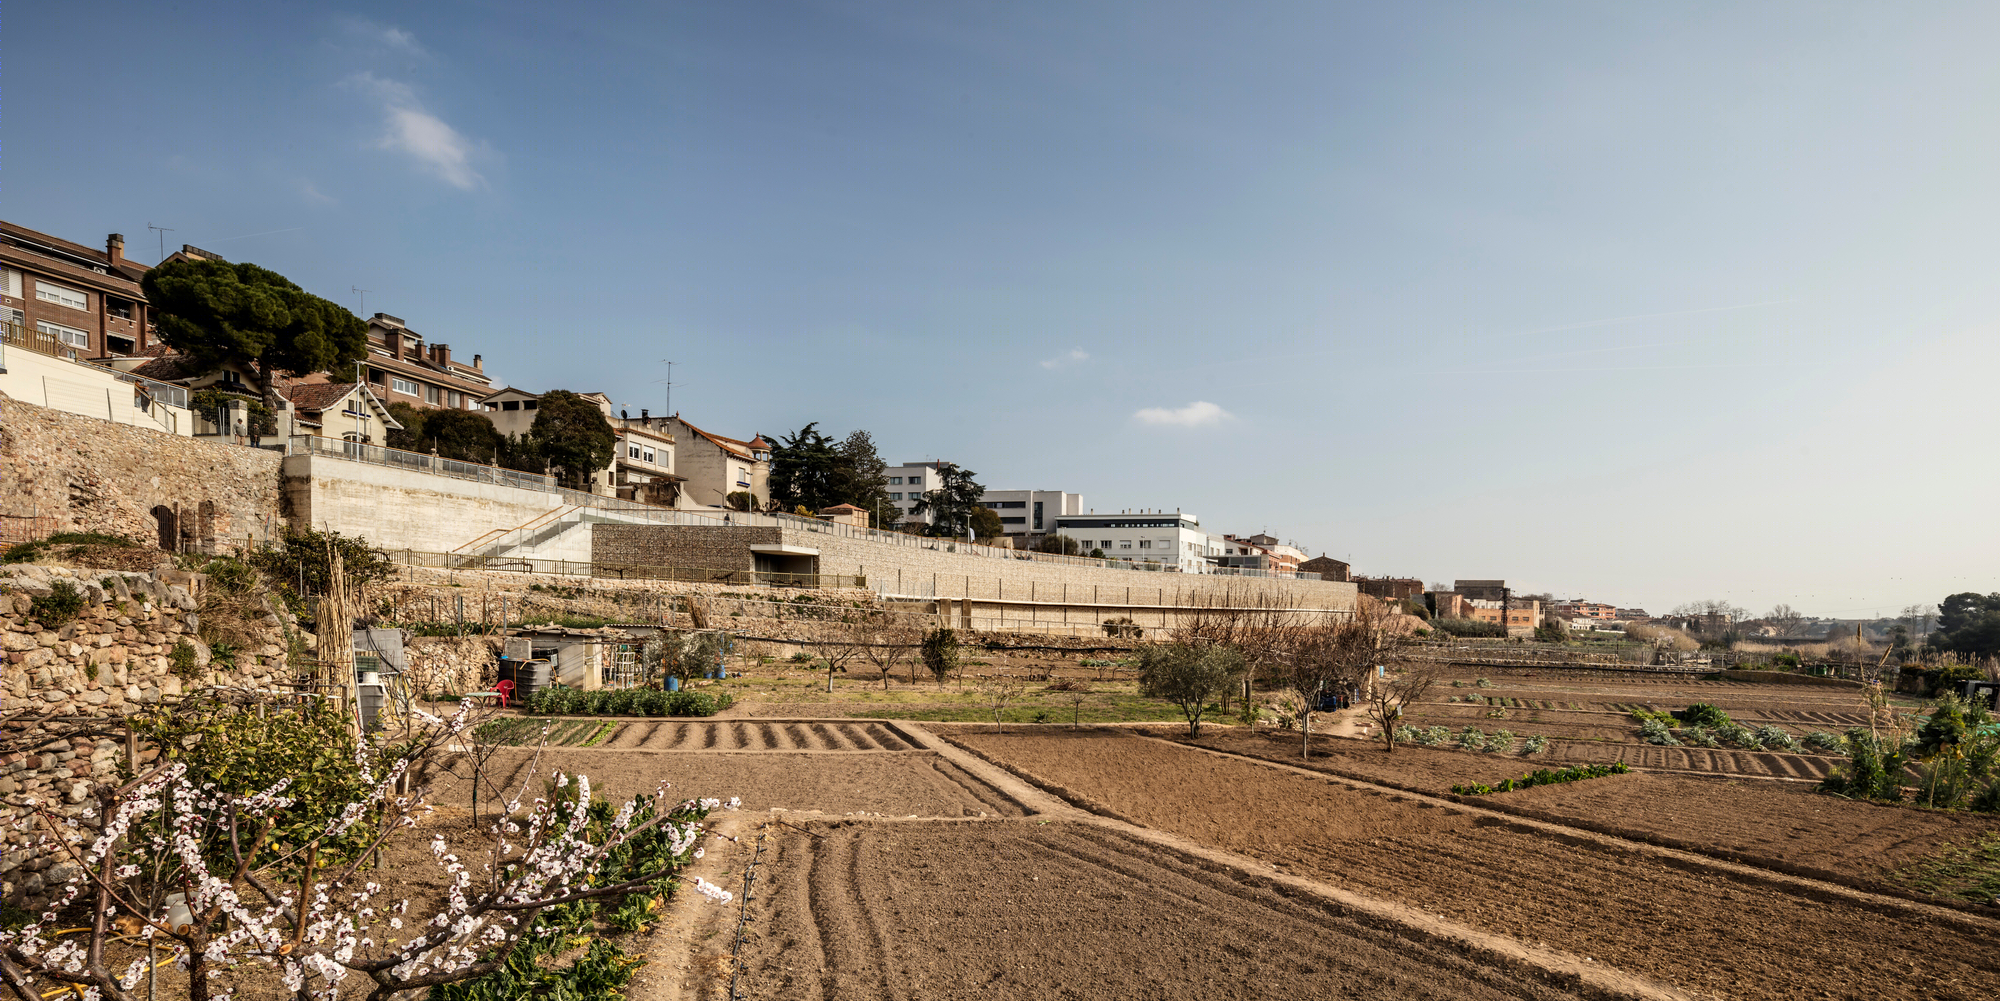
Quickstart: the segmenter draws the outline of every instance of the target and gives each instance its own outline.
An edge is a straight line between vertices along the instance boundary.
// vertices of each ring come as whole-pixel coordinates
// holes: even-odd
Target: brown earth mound
[[[1362,789],[1135,735],[958,735],[953,740],[999,762],[1100,802],[1133,821],[1261,859],[1305,877],[1427,910],[1476,927],[1604,961],[1704,997],[1777,1001],[1805,997],[1989,1000],[2000,992],[2000,922],[1878,905],[1584,838],[1573,838],[1384,791]],[[1596,780],[1607,794],[1631,775]],[[1602,804],[1618,818],[1616,797]]]

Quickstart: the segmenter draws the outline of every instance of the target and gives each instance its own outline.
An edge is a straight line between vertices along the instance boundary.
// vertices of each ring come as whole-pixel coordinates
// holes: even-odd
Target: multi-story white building
[[[941,487],[938,469],[942,461],[915,462],[887,468],[889,498],[901,510],[901,519],[905,525],[929,525],[930,519],[926,516],[917,516],[912,513],[915,504],[925,492]]]
[[[1077,539],[1084,554],[1100,549],[1106,558],[1169,565],[1186,572],[1206,572],[1214,565],[1210,557],[1221,555],[1210,535],[1201,529],[1198,517],[1189,512],[1141,510],[1110,513],[1088,512],[1054,517],[1053,532]]]

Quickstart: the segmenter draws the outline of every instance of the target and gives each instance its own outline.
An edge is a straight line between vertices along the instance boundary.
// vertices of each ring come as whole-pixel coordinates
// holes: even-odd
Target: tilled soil
[[[1398,999],[1562,998],[1578,996],[1537,970],[1499,970],[1450,948],[1350,917],[1338,909],[1091,824],[1012,822],[850,822],[774,831],[750,906],[741,997],[772,999],[1105,999],[1373,998]],[[697,974],[689,993],[704,1001],[728,997],[726,977]]]
[[[741,797],[743,808],[821,811],[834,814],[869,813],[891,816],[1024,816],[1022,805],[970,775],[934,751],[834,753],[717,750],[708,752],[551,748],[542,752],[538,778],[529,783],[528,798],[540,794],[542,782],[556,770],[589,776],[593,789],[613,802],[652,792],[666,781],[673,799]],[[498,779],[498,787],[510,795],[528,781],[531,750],[505,749],[497,753],[489,773]],[[471,784],[458,778],[439,782],[439,802],[456,806],[470,806]],[[490,787],[481,794],[490,803]]]
[[[749,720],[723,721],[702,720],[698,721],[636,721],[622,724],[601,742],[602,747],[614,749],[676,750],[889,751],[907,750],[915,746],[889,727],[873,722],[784,722]]]
[[[1973,917],[1948,919],[1786,884],[1726,874],[1718,869],[1458,811],[1394,793],[1366,790],[1135,736],[961,734],[953,739],[980,753],[1094,801],[1133,821],[1282,866],[1296,874],[1437,913],[1476,927],[1594,958],[1709,998],[1749,999],[1836,998],[1989,999],[2000,993],[2000,922]],[[1626,776],[1601,779],[1606,796]]]

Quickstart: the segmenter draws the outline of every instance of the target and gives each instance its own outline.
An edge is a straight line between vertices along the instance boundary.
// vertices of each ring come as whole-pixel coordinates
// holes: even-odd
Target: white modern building
[[[889,499],[901,510],[901,518],[904,524],[928,525],[930,518],[912,515],[912,508],[925,492],[941,487],[938,469],[944,461],[928,461],[887,467]]]
[[[1214,566],[1211,558],[1220,555],[1214,538],[1201,529],[1197,515],[1182,511],[1141,510],[1110,513],[1089,512],[1055,516],[1052,531],[1077,539],[1084,554],[1100,549],[1106,558],[1170,566],[1185,572],[1206,572]]]
[[[1082,495],[1057,491],[1034,490],[987,490],[979,503],[999,514],[1005,536],[1018,542],[1054,533],[1056,518],[1079,514],[1082,509]]]

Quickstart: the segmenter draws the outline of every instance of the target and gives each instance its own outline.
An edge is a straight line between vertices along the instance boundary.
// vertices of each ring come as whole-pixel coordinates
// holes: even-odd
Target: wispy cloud
[[[336,204],[337,200],[321,191],[313,182],[307,179],[301,179],[297,182],[301,194],[308,200],[318,204]]]
[[[385,116],[386,131],[377,143],[381,148],[401,151],[413,157],[424,167],[448,183],[463,190],[471,190],[485,185],[485,178],[471,165],[474,157],[488,152],[483,144],[472,141],[422,106],[409,84],[364,72],[349,78],[349,84],[380,102]]]
[[[1185,406],[1177,408],[1144,408],[1134,413],[1134,418],[1143,424],[1154,426],[1191,428],[1212,425],[1233,419],[1232,415],[1219,406],[1208,401],[1196,401]]]
[[[1057,370],[1087,361],[1091,357],[1087,352],[1079,348],[1074,348],[1066,352],[1040,362],[1041,367],[1048,370]]]
[[[425,51],[413,34],[405,30],[391,26],[371,25],[376,29],[383,44],[389,48],[417,55],[424,55]]]

